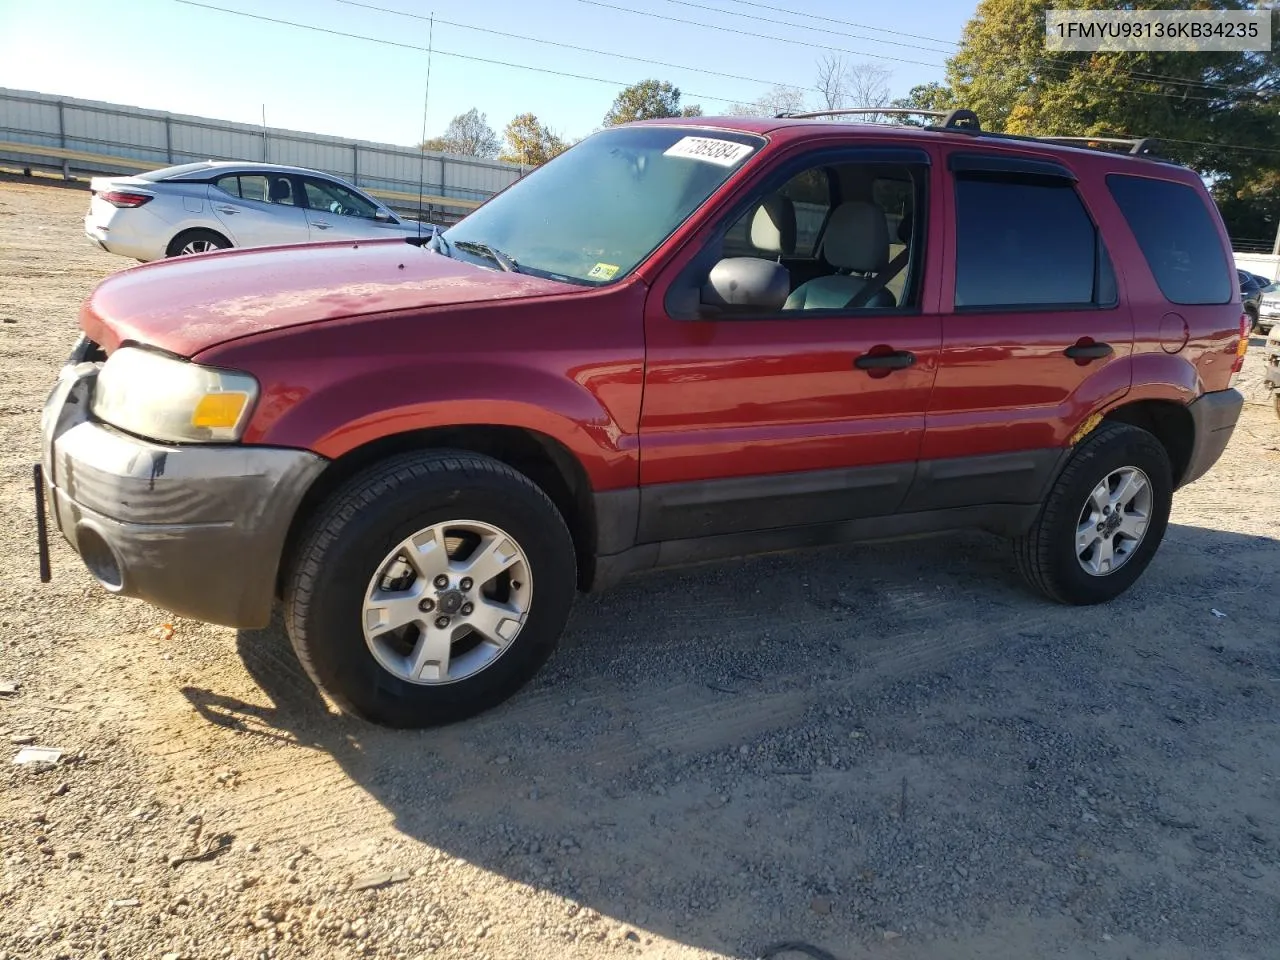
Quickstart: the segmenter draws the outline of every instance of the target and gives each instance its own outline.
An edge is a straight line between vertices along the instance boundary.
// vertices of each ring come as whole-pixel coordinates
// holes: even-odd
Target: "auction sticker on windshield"
[[[736,142],[705,137],[686,136],[664,151],[664,156],[683,157],[700,160],[726,167],[734,166],[751,153],[754,147]]]

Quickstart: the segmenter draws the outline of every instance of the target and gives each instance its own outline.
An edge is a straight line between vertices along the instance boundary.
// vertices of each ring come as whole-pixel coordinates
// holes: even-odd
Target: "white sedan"
[[[367,194],[331,175],[312,170],[264,163],[206,161],[169,167],[130,177],[96,177],[91,180],[91,203],[84,222],[87,236],[106,251],[145,262],[170,257],[233,247],[255,247],[332,239],[363,239],[396,236],[433,236],[436,226],[400,217]]]

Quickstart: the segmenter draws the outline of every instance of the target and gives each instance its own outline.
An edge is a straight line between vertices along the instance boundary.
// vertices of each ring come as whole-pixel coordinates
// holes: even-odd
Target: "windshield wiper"
[[[502,252],[482,242],[461,240],[455,241],[453,245],[459,249],[472,253],[478,254],[492,260],[500,266],[504,272],[519,272],[519,267],[515,260]]]

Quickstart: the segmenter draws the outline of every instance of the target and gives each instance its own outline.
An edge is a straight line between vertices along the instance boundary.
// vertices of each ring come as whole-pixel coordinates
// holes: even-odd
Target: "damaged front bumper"
[[[288,530],[302,496],[327,463],[322,457],[300,450],[232,445],[162,444],[140,439],[93,420],[88,409],[99,364],[82,362],[65,368],[47,401],[42,419],[42,468],[48,515],[106,590],[147,601],[185,617],[236,627],[257,628],[269,623],[277,573]]]

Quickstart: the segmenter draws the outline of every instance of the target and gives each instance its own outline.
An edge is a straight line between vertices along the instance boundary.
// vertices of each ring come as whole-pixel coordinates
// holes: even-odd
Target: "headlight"
[[[255,379],[248,374],[205,367],[140,348],[125,347],[113,352],[99,372],[93,394],[91,410],[101,420],[126,431],[156,440],[179,442],[226,442],[239,440],[260,390]]]

